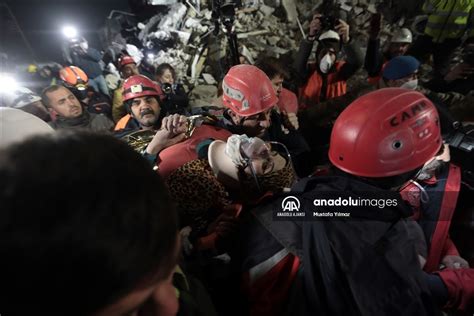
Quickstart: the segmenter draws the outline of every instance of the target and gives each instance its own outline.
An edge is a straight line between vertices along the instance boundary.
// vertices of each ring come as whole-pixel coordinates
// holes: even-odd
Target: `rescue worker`
[[[110,94],[106,83],[105,78],[102,72],[102,66],[99,64],[102,59],[102,54],[97,50],[89,46],[88,42],[85,38],[81,37],[79,38],[72,38],[69,44],[71,55],[71,64],[80,67],[86,73],[89,78],[89,85],[97,92],[103,93],[105,96],[110,97]]]
[[[66,87],[58,85],[53,85],[44,89],[41,97],[43,102],[50,112],[53,119],[54,120],[48,124],[55,129],[68,129],[72,130],[87,129],[97,132],[106,133],[110,131],[113,127],[113,122],[104,115],[91,113],[85,110],[83,106],[74,94]]]
[[[165,176],[188,161],[196,159],[198,154],[192,149],[199,148],[199,142],[207,142],[211,139],[219,139],[224,141],[232,134],[244,134],[250,137],[259,137],[266,141],[273,141],[280,142],[289,148],[295,144],[287,144],[284,138],[273,137],[268,131],[272,123],[270,118],[272,110],[278,101],[275,91],[271,82],[264,72],[254,66],[245,64],[232,67],[223,79],[223,94],[222,98],[224,109],[221,117],[213,117],[209,123],[197,128],[192,138],[176,146],[184,151],[178,153],[176,148],[169,148],[161,153],[160,173]],[[299,169],[297,164],[294,169]],[[283,128],[275,125],[275,128]],[[187,143],[191,141],[192,145]]]
[[[399,88],[386,88],[369,93],[359,98],[346,108],[337,119],[331,134],[329,158],[335,168],[332,175],[324,177],[312,177],[300,180],[286,196],[279,197],[254,211],[249,217],[249,223],[241,233],[239,241],[247,293],[252,298],[251,313],[262,315],[276,315],[287,309],[293,315],[319,314],[324,315],[433,315],[437,312],[429,296],[440,306],[463,311],[472,311],[474,299],[473,269],[447,269],[428,274],[421,270],[416,239],[412,233],[413,222],[406,219],[414,212],[407,204],[401,202],[398,191],[417,176],[423,165],[438,153],[442,145],[438,113],[430,100],[418,92]],[[347,201],[358,198],[384,200],[384,206],[332,206],[324,201],[341,199]],[[299,218],[277,217],[286,210],[291,213],[304,214]],[[386,204],[391,198],[398,203]],[[289,200],[294,204],[285,204]]]
[[[346,82],[362,65],[364,58],[357,43],[350,38],[349,25],[344,21],[339,19],[333,30],[324,28],[321,21],[324,17],[319,14],[315,14],[310,24],[309,31],[307,39],[302,40],[294,65],[296,71],[301,81],[301,85],[299,95],[301,108],[315,105],[325,100],[346,94]],[[318,46],[316,52],[316,64],[307,64],[316,38],[318,41]],[[342,47],[347,57],[345,60],[340,60],[338,56]]]
[[[283,88],[284,79],[289,77],[288,73],[285,69],[283,64],[277,59],[272,57],[263,57],[254,65],[266,73],[272,84],[278,100],[277,106],[273,107],[270,118],[271,124],[268,130],[267,139],[276,140],[285,144],[289,151],[297,168],[298,175],[305,176],[311,173],[313,167],[310,163],[309,154],[310,149],[308,144],[299,131],[299,124],[297,115],[298,105],[297,96],[289,90]]]
[[[463,36],[468,28],[472,26],[472,18],[474,14],[474,0],[459,1],[453,0],[426,0],[423,6],[423,10],[428,16],[427,23],[423,35],[419,36],[413,44],[408,53],[423,62],[424,62],[431,53],[434,60],[434,74],[443,76],[446,74],[452,54],[456,48],[460,46]],[[472,33],[467,35],[471,37]]]
[[[68,66],[63,68],[59,72],[59,76],[62,81],[62,84],[72,91],[74,95],[78,98],[80,102],[84,104],[88,112],[96,114],[102,114],[111,119],[111,110],[110,99],[101,93],[97,92],[88,85],[89,80],[84,71],[78,67],[74,66]]]
[[[126,108],[129,113],[129,117],[124,117],[116,126],[116,136],[123,137],[129,134],[140,130],[145,131],[150,131],[155,134],[150,140],[141,153],[146,158],[152,163],[155,164],[159,152],[168,147],[184,140],[187,127],[187,118],[176,114],[162,118],[160,99],[163,94],[160,87],[154,82],[148,78],[142,75],[135,75],[130,77],[124,82],[123,89],[123,100]],[[117,125],[127,118],[127,120],[121,129],[117,129]]]
[[[388,61],[395,57],[405,55],[413,40],[412,32],[407,28],[403,28],[395,30],[385,50],[382,54],[380,46],[380,33],[382,21],[382,16],[379,14],[372,15],[369,33],[369,39],[366,53],[364,66],[369,76],[368,83],[376,85],[381,77],[381,73]]]
[[[411,56],[398,56],[389,61],[383,71],[382,78],[379,82],[378,87],[396,87],[405,88],[418,91],[426,95],[437,107],[439,114],[440,112],[441,127],[443,134],[447,134],[451,130],[454,120],[451,116],[450,111],[458,108],[459,104],[464,103],[467,98],[461,94],[454,92],[445,92],[447,93],[434,92],[420,85],[418,79],[418,72],[420,65],[419,61],[415,58]]]
[[[112,111],[112,115],[114,122],[117,122],[128,113],[123,103],[123,98],[122,94],[123,90],[123,80],[117,89],[114,90],[113,95]],[[134,75],[138,75],[139,73],[136,61],[130,56],[126,55],[118,59],[118,68],[122,79],[125,80]]]

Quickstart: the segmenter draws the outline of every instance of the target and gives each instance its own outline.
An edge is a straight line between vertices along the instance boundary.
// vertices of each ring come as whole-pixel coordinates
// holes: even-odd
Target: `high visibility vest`
[[[345,63],[345,61],[338,61],[335,66],[337,70],[326,75],[326,91],[324,92],[322,91],[324,82],[325,80],[322,75],[318,71],[314,71],[308,80],[306,84],[300,91],[300,104],[306,107],[312,104],[319,103],[323,99],[328,100],[340,96],[344,95],[346,93],[347,83],[345,80],[339,80],[338,75],[340,70]],[[324,98],[320,97],[324,95]]]
[[[423,10],[429,15],[424,33],[433,38],[433,42],[437,43],[441,43],[448,39],[458,39],[462,37],[468,25],[469,14],[474,7],[474,0],[429,0],[424,3]]]
[[[369,77],[368,76],[367,82],[372,85],[377,85],[382,77],[382,75],[383,71],[387,64],[388,64],[389,60],[385,60],[378,75],[377,76]]]
[[[125,129],[128,123],[132,118],[130,114],[126,114],[125,116],[120,119],[117,123],[114,128],[114,131],[119,131],[117,130]]]

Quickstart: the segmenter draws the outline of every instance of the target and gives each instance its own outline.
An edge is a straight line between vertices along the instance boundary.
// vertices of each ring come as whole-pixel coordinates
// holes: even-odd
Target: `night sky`
[[[62,27],[67,24],[76,26],[82,36],[89,40],[91,46],[101,48],[97,32],[104,24],[105,19],[113,9],[125,11],[129,11],[128,0],[8,0],[6,2],[13,12],[21,28],[24,32],[36,56],[36,60],[40,62],[51,61],[61,62],[61,42],[64,38],[61,32]],[[15,60],[25,62],[33,58],[12,23],[7,21],[2,23],[2,33],[0,37],[0,51],[7,51],[10,60]],[[2,16],[5,16],[6,8],[2,8]]]

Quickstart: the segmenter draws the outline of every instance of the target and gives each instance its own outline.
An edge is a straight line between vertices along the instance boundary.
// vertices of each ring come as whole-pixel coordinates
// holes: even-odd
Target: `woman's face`
[[[287,162],[285,158],[284,158],[276,152],[271,150],[270,145],[266,144],[256,149],[252,154],[251,164],[257,176],[269,174],[278,171],[282,169],[286,166]],[[252,172],[250,166],[244,170],[247,175],[252,175]]]
[[[174,84],[174,79],[172,73],[169,69],[165,69],[162,75],[157,77],[157,80],[161,83],[165,83]]]

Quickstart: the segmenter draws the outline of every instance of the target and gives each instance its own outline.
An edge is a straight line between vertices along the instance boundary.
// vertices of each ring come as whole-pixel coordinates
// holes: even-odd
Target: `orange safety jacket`
[[[337,61],[335,65],[335,71],[331,72],[326,75],[322,74],[316,70],[317,65],[313,65],[313,72],[305,85],[300,90],[300,105],[304,108],[319,102],[329,99],[344,95],[346,92],[347,84],[346,80],[341,80],[338,75],[342,67],[345,63],[345,61]],[[321,92],[325,85],[326,89],[324,96]]]
[[[389,60],[385,60],[378,75],[376,76],[368,77],[368,83],[372,85],[377,85],[382,77],[383,71],[387,64],[388,64]]]
[[[127,125],[130,120],[131,119],[132,119],[130,114],[126,114],[125,116],[120,119],[117,123],[114,128],[114,131],[116,131],[120,130],[125,129]]]

